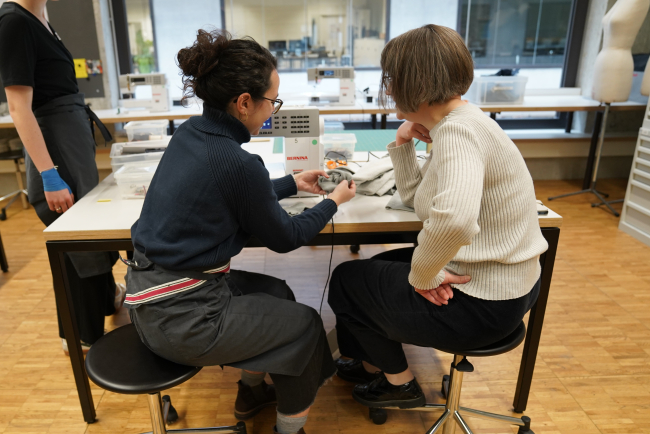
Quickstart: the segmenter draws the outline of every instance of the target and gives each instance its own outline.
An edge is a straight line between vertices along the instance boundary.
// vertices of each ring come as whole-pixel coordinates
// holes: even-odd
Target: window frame
[[[576,84],[582,44],[588,11],[589,0],[573,0],[569,20],[565,53],[560,86],[565,87],[574,87]],[[131,71],[131,55],[128,40],[125,0],[110,0],[112,18],[114,23],[117,56],[121,75]],[[492,115],[500,126],[505,129],[563,129],[567,132],[571,131],[573,116],[573,112],[556,112],[556,118],[498,119],[498,113]],[[390,36],[391,0],[384,0],[386,5],[385,42],[389,41]],[[225,0],[220,0],[221,12],[221,27],[226,29]],[[558,66],[534,65],[536,66],[516,65],[519,69],[540,68],[555,68]],[[359,71],[379,71],[381,67],[354,67]],[[460,29],[461,11],[461,4],[462,0],[458,0],[458,25]],[[490,69],[513,67],[513,65],[492,65]],[[281,72],[304,72],[306,69],[286,69]],[[149,0],[151,13],[152,25],[156,25],[153,21],[153,6],[151,0]],[[157,51],[154,47],[155,59],[157,65]]]
[[[576,83],[582,44],[586,23],[589,0],[573,0],[571,7],[565,52],[560,87],[575,87]],[[555,118],[501,119],[497,117],[498,113],[490,113],[502,129],[564,129],[567,134],[571,132],[573,120],[573,112],[556,112]],[[514,68],[527,69],[557,68],[557,66],[534,65],[511,65],[505,64],[492,66],[488,69]],[[462,0],[458,0],[458,29],[462,19],[461,6]]]

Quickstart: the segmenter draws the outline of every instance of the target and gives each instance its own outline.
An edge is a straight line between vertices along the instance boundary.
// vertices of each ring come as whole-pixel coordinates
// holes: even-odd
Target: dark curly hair
[[[202,29],[197,32],[197,39],[191,47],[181,49],[178,53],[177,58],[178,65],[182,72],[184,86],[183,91],[183,100],[196,95],[209,105],[220,110],[226,110],[230,102],[243,93],[249,93],[255,101],[261,99],[269,88],[271,84],[270,80],[272,71],[277,68],[277,61],[271,53],[251,38],[233,39],[231,34],[224,30],[218,30],[207,31]]]

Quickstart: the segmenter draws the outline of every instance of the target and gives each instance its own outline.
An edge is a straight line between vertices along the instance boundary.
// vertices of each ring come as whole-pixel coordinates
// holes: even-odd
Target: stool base
[[[246,434],[246,426],[244,422],[240,422],[233,426],[212,427],[200,428],[166,429],[165,422],[166,420],[171,422],[177,419],[178,417],[170,402],[168,395],[161,399],[160,393],[148,394],[148,400],[152,425],[153,431],[141,434],[165,434],[170,433],[179,434],[202,433],[224,433]]]
[[[383,424],[387,419],[386,409],[417,411],[443,411],[443,413],[430,429],[425,434],[433,434],[439,432],[443,434],[454,434],[457,424],[464,434],[473,434],[463,416],[474,417],[497,421],[519,426],[518,434],[534,434],[530,427],[531,419],[525,415],[519,418],[491,413],[459,406],[460,395],[463,373],[473,371],[473,367],[464,356],[455,355],[451,368],[448,386],[443,382],[443,394],[448,395],[446,404],[427,404],[423,406],[409,409],[401,409],[397,407],[369,408],[370,419],[376,424]]]

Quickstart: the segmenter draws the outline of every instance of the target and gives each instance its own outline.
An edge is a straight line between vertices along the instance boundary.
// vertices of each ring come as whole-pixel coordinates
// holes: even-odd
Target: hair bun
[[[218,65],[221,55],[228,47],[232,38],[229,32],[222,30],[215,30],[211,32],[201,29],[197,32],[197,38],[192,46],[180,50],[177,57],[178,65],[184,76],[191,77],[198,79],[212,71]]]

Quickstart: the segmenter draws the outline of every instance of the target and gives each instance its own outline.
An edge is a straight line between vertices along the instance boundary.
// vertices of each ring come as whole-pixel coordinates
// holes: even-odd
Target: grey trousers
[[[269,373],[276,387],[279,412],[289,415],[301,412],[312,404],[319,387],[336,372],[320,315],[313,309],[296,302],[293,293],[283,280],[261,274],[232,270],[230,273],[197,289],[154,303],[145,304],[130,310],[131,318],[145,344],[154,352],[164,358],[183,364],[195,366],[225,365],[248,370]]]

